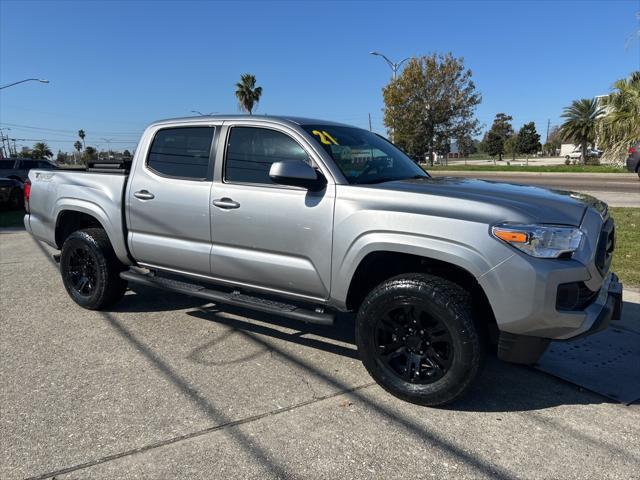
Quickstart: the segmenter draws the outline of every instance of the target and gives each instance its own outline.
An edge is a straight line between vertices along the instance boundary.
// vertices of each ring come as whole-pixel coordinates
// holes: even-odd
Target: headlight
[[[583,232],[579,228],[573,227],[550,225],[501,224],[492,227],[491,231],[493,236],[532,256],[540,258],[557,258],[565,253],[571,253],[575,251],[580,247],[583,236]]]

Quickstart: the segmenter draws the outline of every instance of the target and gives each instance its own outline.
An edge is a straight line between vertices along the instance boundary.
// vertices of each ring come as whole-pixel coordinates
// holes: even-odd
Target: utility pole
[[[1,148],[3,157],[7,157],[7,150],[8,152],[8,157],[11,157],[11,146],[9,141],[8,134],[5,138],[4,132],[3,134],[2,130],[10,130],[10,128],[0,128],[0,141],[2,142],[2,146]],[[5,139],[6,141],[6,148],[5,145]]]
[[[2,143],[1,151],[2,155],[3,159],[4,158],[7,156],[5,150],[5,142],[4,135],[0,130],[0,140]]]
[[[548,143],[549,137],[550,121],[550,119],[548,119],[546,135],[546,139],[545,143]]]
[[[372,131],[372,127],[371,118],[370,112],[368,115],[369,125],[369,130]]]

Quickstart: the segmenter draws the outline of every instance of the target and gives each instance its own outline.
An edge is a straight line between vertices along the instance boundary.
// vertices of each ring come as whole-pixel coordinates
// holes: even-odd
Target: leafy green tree
[[[529,122],[520,129],[517,135],[517,152],[528,155],[537,153],[541,149],[540,136],[537,132],[534,122]]]
[[[127,149],[125,149],[123,153],[123,156],[126,158],[131,158],[132,156],[131,152]]]
[[[236,90],[235,94],[241,109],[245,111],[250,115],[251,115],[255,105],[259,102],[262,94],[262,87],[256,86],[256,78],[253,74],[241,74],[240,82],[236,83]]]
[[[45,142],[38,142],[34,144],[34,145],[31,151],[32,158],[37,159],[45,159],[53,157],[53,153]]]
[[[486,136],[487,153],[492,156],[498,156],[501,161],[505,150],[505,141],[514,134],[513,128],[510,122],[512,117],[503,113],[498,113],[495,118],[491,128]]]
[[[94,159],[97,153],[97,151],[94,147],[90,146],[86,146],[84,150],[82,157],[82,160],[86,163],[90,160]]]
[[[581,149],[581,162],[586,164],[588,144],[594,144],[596,137],[596,129],[599,117],[602,115],[603,111],[598,105],[596,99],[582,99],[573,101],[569,107],[565,107],[564,112],[562,116],[565,120],[560,128],[560,132],[562,139],[580,145]]]
[[[449,53],[445,55],[430,55],[411,59],[397,79],[391,81],[383,90],[385,106],[384,113],[384,123],[391,132],[393,141],[411,156],[422,158],[435,152],[443,153],[447,151],[451,139],[459,139],[472,136],[477,133],[479,124],[475,116],[475,108],[481,101],[481,96],[476,90],[471,70],[465,68],[463,59]]]
[[[468,155],[476,153],[477,150],[476,145],[476,141],[469,135],[464,135],[457,139],[457,143],[459,152],[462,157],[467,157]]]
[[[18,154],[19,157],[22,158],[31,158],[32,156],[32,152],[30,148],[25,146],[26,147],[22,147],[20,152]]]
[[[562,137],[560,133],[560,127],[556,125],[549,130],[548,137],[543,149],[546,155],[555,156],[557,152],[561,147],[562,141]]]
[[[545,155],[550,157],[555,156],[558,148],[555,144],[551,142],[548,142],[543,145],[543,151]]]
[[[598,144],[604,149],[608,156],[616,157],[626,153],[627,149],[640,139],[640,71],[634,71],[628,78],[619,80],[614,83],[615,91],[602,99],[602,106],[605,113],[598,125]]]
[[[516,159],[516,155],[520,152],[518,148],[518,135],[514,134],[507,138],[504,143],[504,151],[505,155],[509,155],[512,157],[512,161]]]
[[[486,139],[487,135],[486,133],[482,140],[478,141],[477,140],[476,146],[477,152],[483,154],[487,154],[488,148],[487,142]]]
[[[66,161],[67,157],[65,153],[60,150],[58,150],[56,157],[56,162],[60,164],[62,164],[66,163]]]
[[[85,137],[86,135],[84,130],[82,129],[81,128],[78,132],[78,136],[79,136],[82,142],[83,146],[84,148],[85,146]]]

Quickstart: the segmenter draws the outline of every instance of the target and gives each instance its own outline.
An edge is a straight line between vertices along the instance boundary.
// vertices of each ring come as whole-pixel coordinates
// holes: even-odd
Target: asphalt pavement
[[[563,190],[576,191],[592,195],[615,207],[640,207],[640,182],[637,175],[632,173],[544,173],[516,172],[454,171],[434,170],[429,172],[435,176],[451,176],[489,180],[540,186]]]
[[[217,306],[183,296],[142,288],[129,292],[117,308],[105,313],[82,310],[67,297],[48,249],[23,232],[0,233],[0,409],[0,479],[39,478],[76,479],[190,478],[372,478],[623,479],[640,478],[640,407],[620,404],[530,368],[502,363],[490,356],[480,380],[465,399],[450,407],[438,409],[415,406],[392,397],[374,383],[360,363],[354,344],[352,317],[341,315],[337,328],[307,326],[271,316]]]

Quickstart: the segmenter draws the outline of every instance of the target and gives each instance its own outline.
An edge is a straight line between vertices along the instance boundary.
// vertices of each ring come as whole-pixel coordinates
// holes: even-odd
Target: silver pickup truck
[[[365,130],[326,121],[288,117],[222,116],[175,119],[154,123],[145,130],[131,164],[91,164],[86,171],[32,170],[27,185],[25,226],[32,235],[57,249],[64,288],[78,305],[90,309],[107,309],[123,296],[129,284],[143,284],[190,295],[220,304],[247,308],[312,323],[333,325],[336,312],[355,312],[356,343],[366,369],[381,386],[402,399],[425,405],[442,405],[461,397],[478,375],[487,346],[496,344],[499,358],[517,363],[534,363],[552,340],[566,340],[596,332],[621,315],[622,286],[610,269],[616,233],[606,205],[589,196],[535,187],[457,178],[433,178],[386,139]]]

